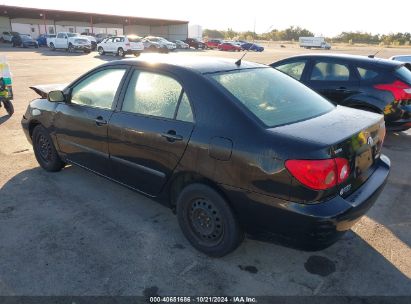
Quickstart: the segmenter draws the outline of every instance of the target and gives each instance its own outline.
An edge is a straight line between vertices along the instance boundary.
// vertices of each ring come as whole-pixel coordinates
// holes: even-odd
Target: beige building
[[[95,34],[104,33],[116,35],[129,34],[135,34],[141,36],[160,36],[170,40],[182,39],[186,39],[188,35],[188,21],[158,19],[127,16],[110,15],[80,12],[40,9],[0,5],[0,33],[7,31],[13,31],[25,34],[30,34],[34,38],[41,34],[55,34],[58,32],[66,32],[91,33]]]

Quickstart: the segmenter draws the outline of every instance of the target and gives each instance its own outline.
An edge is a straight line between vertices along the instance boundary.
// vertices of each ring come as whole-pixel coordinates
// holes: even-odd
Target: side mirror
[[[58,90],[54,90],[56,91],[51,91],[49,92],[47,97],[48,101],[53,102],[65,102],[66,100],[63,92]]]

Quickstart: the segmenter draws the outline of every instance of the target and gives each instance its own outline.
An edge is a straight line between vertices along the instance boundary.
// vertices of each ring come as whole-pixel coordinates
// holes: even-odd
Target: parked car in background
[[[171,42],[166,39],[162,37],[150,36],[146,36],[145,39],[151,42],[157,43],[162,49],[167,49],[168,51],[172,51],[176,49],[176,44],[172,42]]]
[[[264,47],[261,46],[257,44],[253,43],[243,43],[241,46],[243,50],[247,50],[251,51],[262,52],[264,51]]]
[[[105,39],[113,36],[114,35],[103,33],[98,33],[100,34],[96,34],[95,36],[97,44],[99,43]]]
[[[411,65],[392,60],[387,60],[360,56],[332,54],[320,55],[312,54],[292,57],[270,64],[275,68],[302,82],[334,103],[377,113],[384,114],[387,126],[393,130],[404,130],[411,127]]]
[[[188,44],[191,47],[197,49],[204,49],[206,48],[206,44],[203,42],[197,39],[193,38],[187,38],[187,39],[183,41]]]
[[[20,33],[11,31],[9,32],[10,31],[6,31],[4,32],[3,32],[1,37],[2,41],[2,42],[6,42],[10,43],[12,42],[12,38],[14,35],[18,35]]]
[[[97,49],[97,41],[95,37],[91,35],[81,34],[81,37],[85,37],[86,38],[90,41],[91,45],[91,50],[93,51]]]
[[[220,44],[224,42],[223,41],[219,39],[211,39],[206,42],[206,47],[210,49],[217,49]]]
[[[174,44],[175,43],[177,48],[180,49],[188,49],[189,47],[189,45],[181,40],[174,40]]]
[[[411,65],[411,55],[395,55],[397,56],[393,56],[388,59],[393,60],[395,60],[407,63],[410,63]]]
[[[38,42],[39,46],[47,46],[47,38],[54,38],[57,36],[53,34],[41,34],[41,36],[40,34],[36,40]]]
[[[234,44],[235,43],[229,42],[224,42],[218,46],[218,50],[225,51],[240,51],[243,49],[239,46]]]
[[[145,37],[144,39],[143,37],[143,42],[145,51],[154,52],[168,53],[169,51],[169,50],[165,44],[159,42],[157,39],[153,39],[152,37]]]
[[[15,34],[14,36],[13,34],[12,40],[11,42],[13,47],[19,47],[28,48],[32,47],[37,48],[39,47],[38,42],[31,37],[30,35],[26,34]]]
[[[385,132],[383,116],[377,114],[334,105],[296,80],[265,65],[213,58],[159,56],[158,61],[129,60],[113,61],[91,70],[62,90],[60,86],[32,87],[42,96],[30,103],[22,119],[22,127],[27,138],[33,145],[34,154],[41,167],[48,171],[59,171],[68,163],[87,169],[160,201],[176,211],[178,221],[184,235],[195,248],[210,256],[223,256],[237,248],[244,238],[244,234],[280,241],[304,249],[317,250],[330,246],[355,224],[373,205],[385,185],[390,169],[390,160],[381,153]]]
[[[103,55],[107,53],[113,53],[123,58],[126,54],[132,54],[138,57],[144,49],[144,45],[141,37],[132,35],[126,36],[115,36],[107,38],[97,45],[98,54]]]
[[[80,35],[81,34],[75,33],[63,32],[59,32],[56,36],[56,38],[47,38],[47,44],[53,51],[57,49],[63,49],[72,52],[78,50],[82,51],[86,53],[91,53],[91,43],[89,39]]]

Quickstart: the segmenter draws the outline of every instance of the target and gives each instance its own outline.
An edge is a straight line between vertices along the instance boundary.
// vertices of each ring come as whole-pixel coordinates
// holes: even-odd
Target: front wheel
[[[99,47],[98,50],[99,55],[105,55],[105,51],[104,51],[103,47]]]
[[[68,48],[68,52],[73,53],[74,51],[74,46],[71,44],[69,44]]]
[[[3,100],[4,107],[7,112],[9,116],[12,116],[14,112],[14,107],[11,101],[9,100]]]
[[[47,171],[54,172],[60,171],[64,167],[64,163],[59,156],[55,148],[51,138],[49,134],[43,126],[39,125],[34,128],[32,138],[33,145],[35,156],[37,160],[41,167]]]
[[[179,224],[184,234],[191,244],[198,250],[212,257],[221,257],[231,252],[237,248],[243,240],[244,236],[243,232],[230,207],[224,198],[216,191],[207,185],[201,184],[192,184],[185,187],[180,194],[177,201],[177,215]]]
[[[56,49],[53,43],[50,43],[50,47],[52,51],[55,51]]]
[[[134,55],[136,57],[138,57],[142,54],[139,52],[135,52]]]

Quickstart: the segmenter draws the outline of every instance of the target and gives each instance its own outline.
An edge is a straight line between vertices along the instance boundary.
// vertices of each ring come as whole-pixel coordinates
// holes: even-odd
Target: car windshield
[[[309,119],[326,113],[334,109],[333,105],[321,96],[299,82],[284,74],[271,68],[258,68],[254,69],[246,69],[213,74],[208,75],[220,85],[232,94],[238,100],[262,122],[268,127],[273,127]]]

